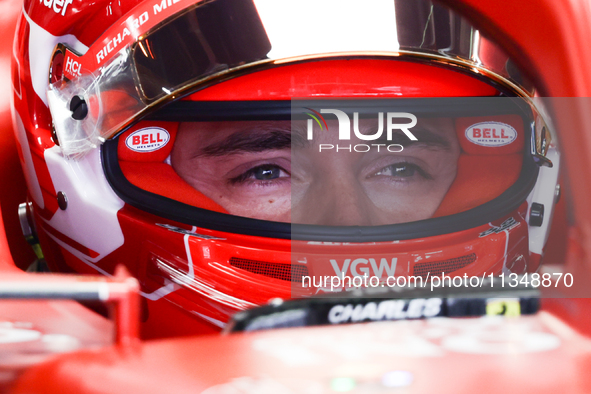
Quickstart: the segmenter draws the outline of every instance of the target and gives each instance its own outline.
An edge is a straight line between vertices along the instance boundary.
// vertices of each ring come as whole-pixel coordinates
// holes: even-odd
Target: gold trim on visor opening
[[[412,61],[421,63],[434,64],[446,67],[486,79],[498,84],[500,88],[513,93],[529,102],[533,106],[531,101],[532,97],[528,92],[506,78],[485,68],[460,58],[453,58],[435,54],[402,50],[398,52],[347,52],[313,55],[274,60],[270,59],[262,60],[227,69],[201,78],[181,86],[164,96],[145,104],[144,108],[139,111],[125,122],[121,123],[117,129],[103,138],[110,139],[115,137],[140,120],[150,112],[155,111],[173,101],[228,80],[248,74],[290,64],[294,64],[325,60],[344,59],[380,59],[398,61]],[[536,150],[536,155],[546,156]],[[536,148],[539,144],[537,141],[538,133],[536,133]],[[58,44],[63,48],[67,48],[64,44]],[[543,135],[550,135],[549,131]],[[544,162],[544,158],[539,158]]]
[[[313,55],[274,60],[263,60],[243,65],[212,74],[181,87],[173,91],[169,95],[153,101],[117,132],[107,139],[114,138],[141,119],[147,111],[152,112],[171,102],[222,82],[256,72],[267,70],[277,66],[281,66],[325,60],[352,59],[378,59],[398,61],[416,61],[422,63],[443,65],[462,72],[479,75],[483,78],[487,78],[499,85],[502,89],[512,92],[525,99],[531,104],[531,95],[514,83],[500,75],[484,68],[463,60],[427,53],[408,51],[401,51],[396,53],[382,52],[347,52]]]

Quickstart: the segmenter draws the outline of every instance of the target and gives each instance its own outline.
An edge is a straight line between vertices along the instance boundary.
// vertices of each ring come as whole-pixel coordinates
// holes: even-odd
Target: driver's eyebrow
[[[416,141],[410,139],[403,131],[399,130],[393,131],[391,140],[388,140],[386,131],[384,131],[380,138],[379,138],[371,143],[396,144],[402,145],[405,148],[413,146],[418,148],[439,149],[449,150],[451,147],[450,141],[445,137],[435,132],[428,129],[417,126],[409,130],[417,139]]]
[[[211,156],[221,156],[241,153],[258,152],[273,150],[291,149],[292,143],[301,146],[308,143],[303,137],[303,131],[293,127],[291,129],[282,127],[266,126],[262,127],[258,126],[242,129],[230,135],[222,140],[211,144],[201,149],[194,157]]]

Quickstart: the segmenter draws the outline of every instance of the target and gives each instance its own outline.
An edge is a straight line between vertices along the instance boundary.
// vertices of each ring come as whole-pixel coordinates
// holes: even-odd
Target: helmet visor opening
[[[468,228],[488,222],[491,215],[498,217],[500,209],[509,212],[524,201],[538,173],[530,151],[534,118],[530,107],[520,98],[469,98],[319,101],[214,103],[180,102],[154,114],[120,136],[117,145],[111,144],[117,152],[116,162],[109,160],[122,177],[109,177],[116,191],[122,192],[120,179],[134,187],[132,202],[167,218],[173,210],[184,213],[174,219],[202,227],[217,228],[215,217],[233,225],[232,232],[258,233],[263,228],[280,228],[291,237],[298,232],[324,237],[345,235],[397,239],[421,227],[433,231],[451,225]],[[154,205],[142,200],[146,193],[169,202]],[[128,202],[130,195],[123,192],[122,197]],[[345,118],[349,121],[348,128],[343,128]],[[200,221],[208,217],[206,226]]]

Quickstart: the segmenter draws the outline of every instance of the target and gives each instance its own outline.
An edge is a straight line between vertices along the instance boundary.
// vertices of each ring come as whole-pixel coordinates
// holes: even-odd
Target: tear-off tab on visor
[[[118,25],[111,29],[93,45],[85,55],[75,59],[80,65],[76,74],[68,73],[67,66],[64,78],[48,86],[48,100],[60,146],[65,156],[80,157],[132,122],[147,109],[177,97],[176,93],[207,77],[240,65],[252,63],[265,58],[270,49],[270,44],[253,2],[240,0],[216,0],[195,5],[190,2],[164,2],[148,7],[144,4],[134,10]],[[76,55],[66,49],[64,64],[71,62]],[[169,21],[159,25],[167,16]],[[123,48],[115,53],[116,46]]]

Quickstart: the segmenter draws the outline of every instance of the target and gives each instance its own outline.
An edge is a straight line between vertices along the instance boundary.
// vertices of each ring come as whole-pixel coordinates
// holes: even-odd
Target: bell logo
[[[151,127],[138,130],[130,134],[126,139],[126,146],[130,149],[137,152],[153,152],[165,146],[170,139],[170,135],[167,130],[157,127]]]
[[[465,132],[466,138],[471,142],[477,145],[492,147],[497,147],[511,144],[517,137],[517,130],[508,124],[499,122],[481,122],[468,127]]]

